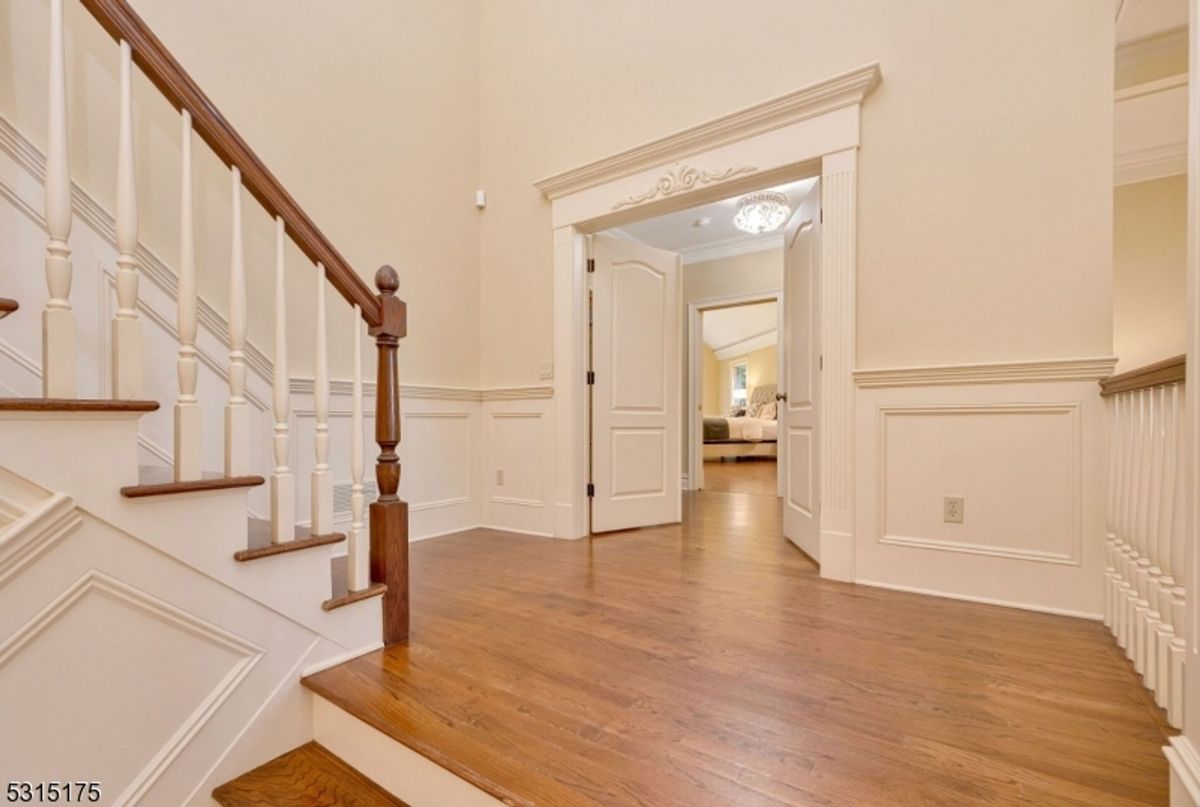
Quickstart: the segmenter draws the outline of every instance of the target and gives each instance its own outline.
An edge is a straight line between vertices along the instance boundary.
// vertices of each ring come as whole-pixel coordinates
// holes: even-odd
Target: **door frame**
[[[550,223],[553,251],[553,329],[556,451],[554,488],[555,536],[571,539],[588,535],[586,491],[588,460],[586,321],[586,235],[633,221],[711,202],[765,186],[819,173],[822,180],[823,238],[821,247],[823,378],[821,397],[821,575],[835,579],[854,580],[854,432],[855,306],[858,160],[862,102],[881,80],[879,64],[874,63],[533,183],[550,202]]]
[[[702,485],[703,475],[703,419],[698,413],[703,394],[702,333],[702,313],[710,310],[758,303],[775,302],[777,307],[777,384],[781,389],[784,382],[783,374],[786,366],[783,357],[787,347],[783,339],[783,293],[781,289],[701,299],[688,302],[687,336],[688,345],[687,431],[685,436],[689,449],[685,490],[697,490]],[[782,456],[778,456],[777,466],[777,494],[781,495],[782,477]],[[782,451],[782,440],[777,445],[777,454]]]

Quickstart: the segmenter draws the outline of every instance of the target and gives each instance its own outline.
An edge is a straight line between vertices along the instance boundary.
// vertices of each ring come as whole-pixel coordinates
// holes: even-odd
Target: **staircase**
[[[64,1],[49,0],[49,98],[43,175],[46,299],[0,299],[0,327],[21,328],[40,310],[40,359],[24,362],[42,381],[41,397],[0,397],[0,709],[6,728],[0,740],[0,775],[7,781],[49,781],[84,775],[102,790],[101,804],[403,804],[313,741],[313,698],[300,685],[301,677],[408,638],[408,509],[400,499],[398,345],[407,329],[395,271],[382,266],[369,288],[124,0],[79,0],[120,49],[117,179],[112,286],[116,294],[98,397],[81,396],[81,356],[86,348],[78,306],[105,308],[108,285],[74,275],[71,232],[76,217],[69,157]],[[156,366],[143,331],[150,307],[138,297],[144,250],[139,246],[132,97],[135,68],[144,74],[179,113],[181,130],[180,252],[174,274],[177,354],[167,367]],[[204,311],[197,293],[192,147],[196,135],[228,169],[232,204],[226,356],[217,368],[229,391],[217,414],[197,394],[200,363],[214,360],[197,343]],[[351,402],[348,459],[350,526],[336,530],[326,301],[329,286],[353,309]],[[316,288],[312,320],[314,437],[310,478],[297,480],[286,293],[297,277]],[[248,371],[254,350],[246,341],[249,314],[273,316],[270,464],[255,468]],[[242,217],[245,191],[274,222],[274,306],[247,299]],[[378,350],[374,407],[377,500],[366,504],[363,324]],[[171,405],[172,451],[153,451],[140,427],[165,404]],[[313,265],[289,269],[284,260],[289,240]],[[72,299],[72,286],[98,290],[100,301]],[[247,496],[264,487],[266,507],[254,512]],[[173,371],[178,388],[168,391],[151,383]],[[222,467],[204,467],[219,444]],[[301,522],[296,504],[309,498],[307,519]],[[218,413],[224,429],[210,428]]]

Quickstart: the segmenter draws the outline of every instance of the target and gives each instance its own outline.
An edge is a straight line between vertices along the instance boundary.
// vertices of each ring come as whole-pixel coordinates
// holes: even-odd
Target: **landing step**
[[[203,491],[254,487],[264,484],[264,479],[260,476],[242,476],[228,477],[215,473],[203,474],[200,480],[174,482],[173,469],[159,466],[140,466],[139,471],[139,484],[121,488],[121,494],[127,498],[136,498]]]
[[[347,558],[343,556],[331,559],[331,573],[332,597],[321,604],[323,609],[329,611],[367,599],[380,596],[386,593],[387,587],[384,583],[370,583],[367,588],[354,591],[349,590],[347,579]]]
[[[294,540],[277,544],[271,542],[271,522],[260,519],[250,518],[248,526],[248,548],[234,553],[234,558],[239,561],[248,561],[306,549],[313,547],[332,544],[344,541],[346,536],[338,532],[321,535],[312,535],[307,528],[296,526],[294,532]]]
[[[0,398],[0,411],[17,412],[21,411],[36,412],[104,412],[127,413],[147,413],[159,410],[159,403],[155,401],[141,400],[68,399],[46,398]]]
[[[309,742],[215,789],[212,794],[215,801],[223,807],[342,807],[409,807],[406,803],[391,795],[318,743]]]
[[[2,319],[8,315],[18,310],[19,304],[15,300],[0,297],[0,319]]]

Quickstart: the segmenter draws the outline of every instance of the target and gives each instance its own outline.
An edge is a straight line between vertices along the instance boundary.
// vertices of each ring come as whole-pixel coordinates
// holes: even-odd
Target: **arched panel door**
[[[680,335],[682,298],[680,256],[675,253],[603,236],[592,238],[592,367],[594,375],[591,387],[592,451],[592,532],[602,532],[681,521],[681,444],[682,428]]]

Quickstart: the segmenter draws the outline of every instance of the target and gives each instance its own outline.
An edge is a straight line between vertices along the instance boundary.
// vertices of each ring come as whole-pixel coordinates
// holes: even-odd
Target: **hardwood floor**
[[[777,462],[773,459],[744,459],[742,460],[706,461],[703,466],[704,478],[704,487],[707,492],[740,493],[775,496],[777,488]]]
[[[685,525],[618,533],[572,543],[478,529],[412,545],[412,643],[380,651],[308,678],[306,685],[385,732],[513,805],[823,805],[875,807],[902,805],[1044,805],[1088,807],[1167,804],[1166,724],[1099,623],[820,580],[812,562],[780,536],[778,498],[711,490],[685,498]]]
[[[309,742],[215,789],[212,798],[223,807],[408,807],[405,803],[387,793],[335,755],[316,742]]]

